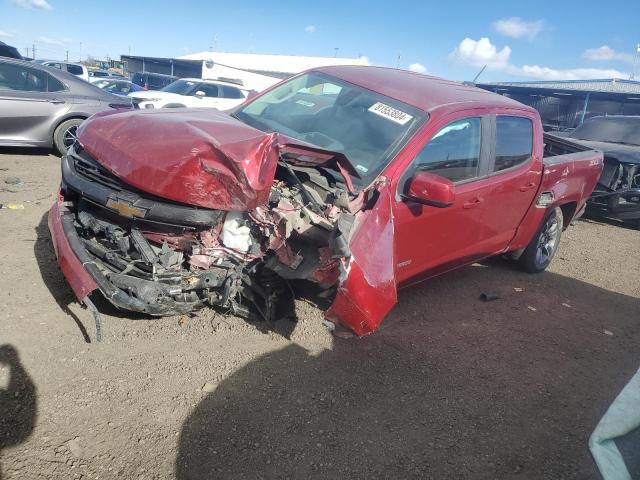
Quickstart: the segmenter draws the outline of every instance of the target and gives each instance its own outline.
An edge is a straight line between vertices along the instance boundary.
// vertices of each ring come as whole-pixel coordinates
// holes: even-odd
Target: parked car
[[[567,136],[573,141],[589,148],[600,150],[604,153],[604,166],[602,174],[588,204],[588,210],[590,214],[603,216],[621,220],[640,229],[640,116],[600,116],[588,119]]]
[[[146,73],[138,72],[133,75],[131,79],[132,82],[140,86],[145,90],[160,90],[176,80],[177,80],[177,77],[169,75],[145,72]]]
[[[89,82],[93,83],[100,80],[104,78],[115,78],[124,79],[123,75],[113,72],[105,70],[89,70]]]
[[[92,81],[91,83],[101,89],[117,95],[126,96],[133,92],[144,92],[144,90],[139,86],[127,80],[110,77],[105,78],[98,78]]]
[[[237,106],[244,102],[249,95],[249,91],[234,83],[199,79],[188,78],[177,80],[159,91],[147,91],[133,93],[129,95],[137,106],[144,109],[155,108],[178,108],[183,107],[206,108],[217,108],[221,110],[226,110]]]
[[[454,82],[387,68],[345,66],[317,68],[287,80],[244,104],[231,115],[205,109],[173,111],[143,110],[95,116],[79,129],[79,141],[63,159],[61,191],[50,212],[49,223],[60,266],[80,302],[96,289],[120,309],[159,315],[183,313],[205,306],[221,307],[233,313],[271,320],[282,316],[292,290],[286,284],[300,280],[314,282],[333,302],[325,313],[327,320],[361,335],[373,332],[397,300],[397,289],[488,257],[508,254],[527,272],[546,270],[558,248],[562,231],[581,211],[601,172],[602,153],[544,136],[538,111],[508,98]]]
[[[64,62],[52,60],[42,60],[38,59],[40,60],[35,60],[36,63],[68,72],[71,74],[88,82],[89,80],[89,73],[87,69],[84,65],[74,63]]]
[[[5,43],[1,41],[0,42],[0,57],[4,57],[18,59],[23,59],[22,55],[19,52],[16,48]]]
[[[78,125],[93,114],[105,110],[112,110],[124,108],[133,108],[129,99],[116,96],[106,92],[66,72],[25,61],[0,58],[0,146],[24,146],[49,148],[53,146],[62,154],[73,143]]]

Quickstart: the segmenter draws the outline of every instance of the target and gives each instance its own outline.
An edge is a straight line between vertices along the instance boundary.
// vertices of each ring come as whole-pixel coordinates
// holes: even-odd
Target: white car
[[[128,95],[140,109],[163,108],[198,107],[205,108],[216,108],[220,110],[226,110],[242,104],[249,95],[250,91],[234,83],[216,80],[207,80],[191,78],[185,78],[176,80],[162,89],[157,91],[134,92]]]
[[[59,69],[63,71],[66,71],[88,82],[89,80],[89,74],[88,70],[84,65],[73,63],[51,60],[35,60],[36,63],[42,64],[42,65]]]

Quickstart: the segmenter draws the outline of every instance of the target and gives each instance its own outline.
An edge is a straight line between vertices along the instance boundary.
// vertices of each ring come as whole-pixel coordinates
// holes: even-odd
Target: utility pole
[[[396,68],[399,69],[400,62],[401,58],[401,52],[398,52],[397,59]]]
[[[337,56],[338,50],[339,52],[339,47],[335,47],[334,50],[334,58],[338,57]]]
[[[129,45],[128,48],[128,56],[131,56],[131,45]]]
[[[636,66],[638,62],[638,58],[640,55],[640,43],[636,45],[636,51],[634,57],[631,75],[629,79],[634,80],[636,72]]]
[[[80,51],[79,60],[81,63],[82,59],[82,42],[80,42]]]
[[[24,56],[29,57],[29,48],[27,47],[25,48],[26,54],[26,55]]]
[[[66,50],[66,56],[65,61],[68,62],[69,60],[69,52],[70,51]]]
[[[36,52],[35,41],[32,46],[32,57],[35,61],[36,57]]]

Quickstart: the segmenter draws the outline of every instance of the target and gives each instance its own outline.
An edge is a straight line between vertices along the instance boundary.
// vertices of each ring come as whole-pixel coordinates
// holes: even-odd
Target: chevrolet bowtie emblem
[[[122,216],[128,218],[145,218],[146,210],[142,208],[133,206],[130,202],[123,200],[119,199],[115,199],[109,198],[106,205],[107,207],[116,211]]]

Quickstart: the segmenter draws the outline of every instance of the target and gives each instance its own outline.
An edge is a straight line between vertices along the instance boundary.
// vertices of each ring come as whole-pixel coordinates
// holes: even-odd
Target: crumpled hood
[[[279,156],[276,133],[267,134],[234,119],[226,114],[209,109],[172,110],[150,111],[107,112],[95,115],[83,123],[78,132],[78,141],[91,156],[124,182],[142,191],[177,202],[218,210],[237,211],[251,210],[268,200]]]

